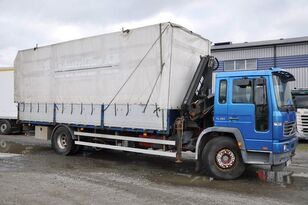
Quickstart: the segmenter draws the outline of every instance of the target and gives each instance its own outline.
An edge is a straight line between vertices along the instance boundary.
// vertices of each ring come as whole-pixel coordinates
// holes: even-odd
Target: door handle
[[[229,120],[239,120],[239,118],[237,117],[229,117]]]

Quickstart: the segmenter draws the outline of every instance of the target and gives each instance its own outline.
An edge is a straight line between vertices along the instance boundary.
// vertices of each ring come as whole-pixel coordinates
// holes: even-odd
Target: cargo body
[[[169,23],[165,23],[131,30],[124,32],[118,32],[61,43],[18,52],[15,62],[16,71],[15,94],[15,99],[20,105],[20,120],[24,121],[56,123],[65,123],[111,128],[129,128],[147,130],[156,130],[168,132],[168,120],[174,111],[180,108],[185,92],[188,87],[199,62],[200,55],[209,55],[210,42],[182,27]]]
[[[14,69],[12,68],[0,68],[0,121],[0,134],[10,134],[15,126],[17,118],[17,105],[14,101]]]

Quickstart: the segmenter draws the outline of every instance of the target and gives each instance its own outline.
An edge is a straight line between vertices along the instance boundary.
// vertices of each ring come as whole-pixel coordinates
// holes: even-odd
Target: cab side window
[[[252,80],[248,79],[235,79],[234,81],[233,79],[233,83],[232,102],[235,103],[239,103],[252,104],[253,102],[253,91]]]
[[[227,81],[225,80],[221,80],[219,86],[219,103],[221,104],[225,104],[227,99]]]
[[[255,127],[257,131],[267,131],[269,126],[269,115],[268,113],[269,111],[267,99],[267,87],[266,80],[263,78],[258,78],[254,80],[254,94],[255,114]]]

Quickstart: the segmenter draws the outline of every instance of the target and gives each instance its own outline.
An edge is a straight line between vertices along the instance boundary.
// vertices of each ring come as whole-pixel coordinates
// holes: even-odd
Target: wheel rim
[[[217,152],[216,157],[216,163],[219,168],[224,169],[228,169],[234,166],[236,159],[235,154],[229,149],[225,148]]]
[[[7,124],[4,123],[0,125],[0,130],[3,134],[7,129],[8,128]]]
[[[66,149],[68,145],[68,138],[66,134],[60,134],[57,138],[57,144],[60,149]]]

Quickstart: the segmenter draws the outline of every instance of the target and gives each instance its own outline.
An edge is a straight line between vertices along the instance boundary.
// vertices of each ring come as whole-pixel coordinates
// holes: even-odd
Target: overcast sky
[[[230,41],[239,42],[274,39],[304,36],[308,36],[308,0],[302,0],[0,0],[0,66],[12,66],[17,50],[34,47],[36,43],[40,46],[73,39],[121,30],[122,27],[131,28],[169,21],[179,24],[197,33],[214,42]]]

